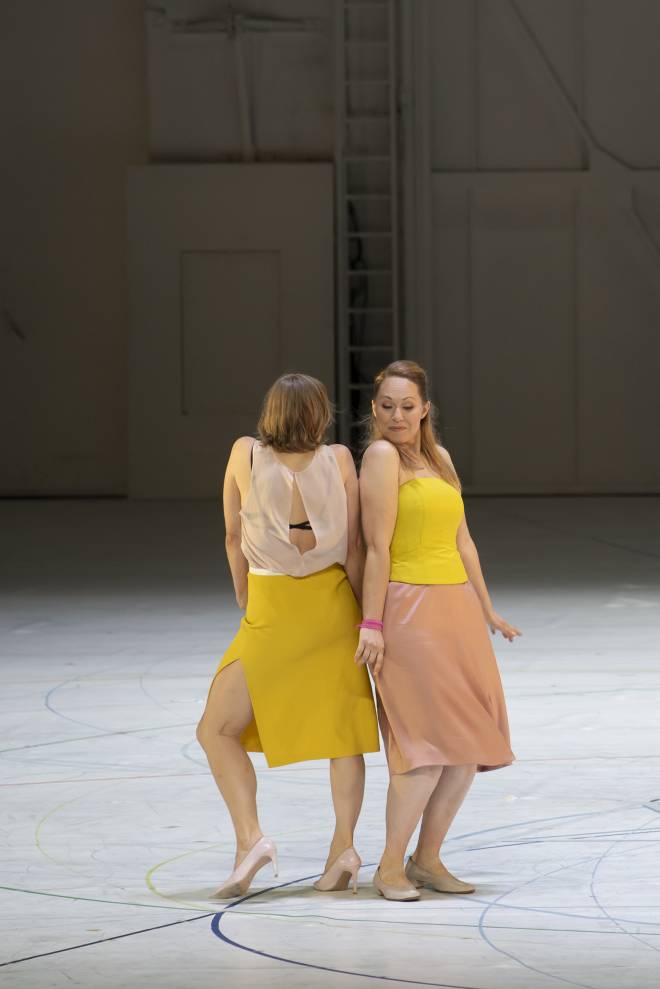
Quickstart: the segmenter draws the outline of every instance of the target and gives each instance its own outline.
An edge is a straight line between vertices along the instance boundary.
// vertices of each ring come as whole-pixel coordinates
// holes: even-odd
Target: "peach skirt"
[[[389,582],[383,619],[385,646],[384,665],[377,681],[378,715],[391,774],[404,773],[422,766],[476,764],[478,772],[509,766],[516,758],[511,750],[506,706],[496,659],[478,598],[470,583],[427,585]]]

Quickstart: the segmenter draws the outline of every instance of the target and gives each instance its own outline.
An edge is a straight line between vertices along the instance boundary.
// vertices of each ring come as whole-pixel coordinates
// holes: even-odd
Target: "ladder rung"
[[[345,39],[345,44],[349,46],[376,47],[380,48],[384,47],[389,48],[389,40],[377,40],[349,39]]]
[[[371,352],[390,351],[394,349],[392,344],[384,344],[382,345],[352,345],[348,347],[348,350],[352,352]]]
[[[392,273],[391,269],[349,269],[347,273],[349,277],[360,277],[383,276],[390,276]]]
[[[366,231],[362,232],[349,232],[347,235],[348,239],[373,238],[389,238],[393,235],[391,231]]]
[[[390,155],[360,155],[350,154],[343,157],[345,163],[353,163],[374,161],[381,162],[386,162],[390,161]]]
[[[391,199],[391,194],[387,193],[355,193],[357,194],[347,193],[346,198],[351,201],[356,200],[362,201],[363,200],[378,201]]]
[[[348,310],[349,314],[389,314],[393,312],[392,308],[380,307],[370,307],[350,308],[349,306]]]
[[[347,79],[345,85],[348,87],[356,85],[380,85],[389,86],[390,80],[387,78],[380,78],[358,79]]]
[[[372,122],[376,121],[381,122],[389,122],[390,118],[390,114],[386,112],[379,112],[381,113],[367,114],[347,114],[345,118],[347,122],[351,123],[354,122]]]

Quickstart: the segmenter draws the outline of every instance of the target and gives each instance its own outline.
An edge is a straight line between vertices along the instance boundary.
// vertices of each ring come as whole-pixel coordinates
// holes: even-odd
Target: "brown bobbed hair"
[[[292,372],[280,376],[272,385],[265,396],[257,428],[260,441],[265,446],[271,446],[278,452],[301,452],[314,450],[323,443],[328,428],[333,421],[333,407],[323,383],[317,379],[302,373]]]
[[[434,421],[438,419],[436,410],[431,402],[430,409],[420,422],[421,442],[421,456],[428,464],[431,470],[460,491],[461,487],[460,481],[455,471],[439,452],[437,446],[441,442]],[[383,383],[387,378],[394,377],[404,378],[410,381],[417,387],[422,403],[428,402],[428,377],[426,371],[416,362],[405,360],[399,360],[389,364],[376,375],[373,384],[372,400],[375,402]],[[372,411],[364,421],[366,428],[365,448],[377,439],[385,439],[390,442],[379,430],[376,418]],[[392,444],[399,454],[401,462],[405,468],[413,470],[419,466],[412,451],[407,446]]]

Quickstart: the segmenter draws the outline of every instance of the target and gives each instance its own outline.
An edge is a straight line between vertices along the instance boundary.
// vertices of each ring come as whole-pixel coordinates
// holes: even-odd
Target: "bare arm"
[[[237,603],[243,610],[247,604],[247,586],[248,562],[241,549],[241,520],[240,516],[241,502],[240,490],[237,481],[237,472],[243,468],[243,459],[249,455],[249,445],[245,442],[250,438],[242,437],[233,444],[225,472],[223,488],[223,505],[225,525],[225,547],[233,582]]]
[[[333,444],[331,448],[335,454],[343,478],[347,501],[348,524],[347,541],[347,554],[345,569],[356,599],[360,605],[362,597],[362,579],[364,567],[364,548],[361,536],[360,525],[360,510],[358,480],[352,456],[348,448],[339,444]]]
[[[389,578],[390,562],[389,549],[397,516],[399,456],[392,445],[386,441],[380,440],[370,446],[364,454],[359,484],[363,533],[366,546],[366,557],[363,582],[363,614],[365,618],[382,620]],[[385,647],[382,633],[371,629],[361,629],[359,643],[355,659],[360,664],[367,662],[375,676],[382,667]]]
[[[469,580],[475,591],[481,604],[485,619],[493,634],[497,629],[511,642],[515,636],[521,635],[520,631],[510,625],[495,612],[483,575],[476,546],[470,534],[466,519],[464,515],[457,531],[456,544]],[[447,450],[440,447],[440,452],[444,459],[453,467],[453,463]]]

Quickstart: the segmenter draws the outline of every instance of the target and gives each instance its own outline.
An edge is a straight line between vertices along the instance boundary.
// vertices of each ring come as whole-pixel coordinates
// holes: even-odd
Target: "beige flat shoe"
[[[446,893],[467,894],[475,892],[475,887],[453,876],[448,872],[444,875],[435,874],[419,867],[410,856],[405,868],[405,873],[408,879],[417,887],[430,886],[438,892]]]
[[[373,878],[373,884],[380,895],[389,900],[400,901],[410,901],[419,900],[420,896],[418,890],[414,885],[408,888],[398,887],[388,885],[383,882],[380,877],[379,868]]]

